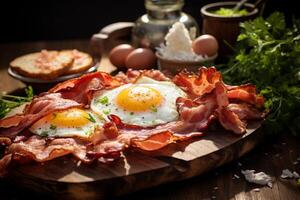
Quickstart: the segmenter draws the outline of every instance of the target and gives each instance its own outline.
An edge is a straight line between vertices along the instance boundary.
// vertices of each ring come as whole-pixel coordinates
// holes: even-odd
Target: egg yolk
[[[59,112],[56,112],[49,114],[36,122],[32,127],[32,128],[37,127],[43,127],[45,123],[46,124],[49,124],[62,127],[70,126],[74,127],[81,126],[85,125],[89,123],[89,117],[90,117],[88,113],[82,110],[76,108],[72,108],[74,109],[71,109]]]
[[[117,105],[122,108],[129,111],[141,111],[152,110],[158,106],[162,102],[163,98],[159,91],[156,90],[150,87],[144,86],[135,86],[124,89],[117,96],[116,101]]]

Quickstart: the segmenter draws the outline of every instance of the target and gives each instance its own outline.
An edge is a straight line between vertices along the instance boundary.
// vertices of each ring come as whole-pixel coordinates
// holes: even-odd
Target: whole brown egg
[[[112,64],[119,68],[124,68],[125,66],[125,61],[127,57],[134,49],[131,45],[127,44],[120,44],[112,49],[109,54],[109,59]]]
[[[196,54],[201,55],[214,56],[218,51],[218,47],[219,49],[218,43],[215,37],[211,35],[207,34],[200,36],[193,41],[192,46],[193,50]]]
[[[130,52],[130,53],[127,57],[125,63],[125,64],[127,68],[138,69],[148,69],[152,68],[156,66],[156,57],[152,50],[145,48],[138,48]]]

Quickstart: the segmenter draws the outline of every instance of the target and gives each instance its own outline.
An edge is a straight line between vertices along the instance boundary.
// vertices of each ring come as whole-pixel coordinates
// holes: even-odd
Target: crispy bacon
[[[246,123],[242,122],[238,115],[236,114],[232,111],[228,109],[229,101],[227,96],[228,92],[225,85],[221,82],[217,83],[216,82],[216,86],[215,90],[217,98],[218,106],[217,113],[219,121],[224,128],[228,130],[230,130],[237,134],[243,134],[246,130]]]
[[[113,77],[106,73],[102,72],[96,72],[94,73],[86,74],[79,78],[68,80],[64,82],[57,85],[53,88],[48,91],[50,93],[60,93],[62,96],[62,98],[69,99],[71,99],[77,102],[85,105],[89,103],[91,99],[92,95],[92,92],[97,90],[116,87],[122,84],[119,80]]]
[[[226,107],[222,107],[217,110],[218,114],[218,118],[220,122],[225,129],[230,130],[237,134],[241,134],[245,133],[246,129],[246,124],[240,120],[237,114],[230,110]]]
[[[265,114],[261,112],[256,108],[250,105],[251,104],[243,103],[238,104],[236,103],[231,103],[228,105],[228,109],[238,115],[239,119],[243,120],[254,119],[262,119],[264,115]]]
[[[31,125],[38,120],[44,116],[55,111],[61,110],[74,107],[78,107],[83,106],[72,100],[65,99],[61,98],[61,95],[56,93],[46,93],[34,98],[31,104],[27,105],[22,115],[17,115],[6,118],[0,120],[0,136],[5,137],[14,137],[20,132]]]
[[[203,67],[199,69],[199,74],[191,74],[186,72],[182,72],[177,75],[173,78],[173,82],[184,90],[191,95],[196,96],[198,97],[211,92],[215,87],[216,83],[221,81],[221,74],[214,67],[208,68]]]
[[[31,136],[29,139],[23,142],[23,141],[10,145],[7,152],[12,154],[16,154],[20,157],[28,157],[38,162],[42,162],[66,155],[71,153],[80,160],[87,161],[86,156],[86,146],[77,142],[74,138],[64,138],[50,139],[49,143],[45,138],[37,136]]]
[[[115,76],[118,80],[124,83],[131,83],[136,81],[139,77],[144,76],[151,78],[158,81],[168,81],[170,80],[165,74],[158,70],[136,70],[128,69],[128,70],[126,73],[120,72]]]
[[[238,100],[249,103],[258,107],[262,107],[264,103],[264,99],[263,96],[259,95],[257,95],[256,87],[255,86],[250,84],[245,84],[247,85],[235,86],[227,86],[228,90],[227,95],[229,99],[234,100]]]
[[[108,162],[112,161],[120,156],[120,152],[124,149],[125,145],[117,140],[110,140],[102,141],[95,145],[89,144],[85,141],[81,141],[75,138],[45,138],[38,136],[31,136],[26,140],[13,143],[7,148],[6,155],[0,161],[0,176],[4,174],[7,167],[12,161],[17,161],[21,162],[25,160],[33,160],[39,162],[44,162],[55,158],[60,157],[71,154],[77,158],[77,159],[86,163],[89,163],[96,159],[97,159],[101,162]]]

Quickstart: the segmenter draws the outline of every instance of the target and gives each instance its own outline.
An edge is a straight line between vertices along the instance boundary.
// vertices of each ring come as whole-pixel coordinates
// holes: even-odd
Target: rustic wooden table
[[[300,199],[300,186],[297,185],[295,180],[289,180],[280,178],[283,169],[288,169],[300,173],[300,145],[299,147],[300,138],[284,132],[281,136],[267,136],[257,148],[236,161],[232,162],[200,176],[195,177],[191,179],[167,184],[119,197],[119,199],[215,199],[268,199],[295,200]],[[10,77],[7,73],[8,64],[14,58],[20,55],[31,52],[38,51],[42,49],[57,49],[76,48],[80,50],[90,52],[88,40],[72,40],[70,41],[36,42],[12,44],[0,44],[0,92],[6,91],[11,92],[17,89],[24,88],[24,84]],[[18,187],[0,179],[0,200],[18,199],[50,199],[42,194],[36,194]],[[240,171],[246,169],[253,169],[257,171],[262,171],[270,175],[273,179],[273,188],[257,185],[246,182]],[[100,63],[100,70],[111,71],[111,66],[105,56]]]

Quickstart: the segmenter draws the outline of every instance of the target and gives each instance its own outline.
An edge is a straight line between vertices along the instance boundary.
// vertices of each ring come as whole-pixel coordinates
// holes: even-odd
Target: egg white
[[[35,124],[32,125],[29,129],[31,132],[37,135],[44,137],[74,137],[74,136],[82,138],[88,138],[93,134],[97,127],[102,126],[104,122],[102,118],[101,117],[90,110],[84,110],[88,115],[88,120],[84,120],[88,122],[83,125],[78,126],[74,125],[61,125],[63,124],[58,125],[53,123],[52,118],[48,120],[41,119],[39,120],[43,120],[43,123]],[[55,117],[56,112],[52,113],[53,117]]]
[[[104,119],[108,120],[107,116],[111,114],[118,116],[124,123],[128,124],[137,125],[145,127],[153,126],[177,120],[179,116],[176,105],[176,99],[179,97],[186,97],[186,94],[177,86],[173,83],[168,81],[157,81],[147,77],[140,77],[135,83],[131,84],[126,84],[114,89],[110,90],[102,91],[95,93],[91,103],[91,109],[96,113],[102,116]],[[159,91],[163,98],[163,100],[160,105],[152,109],[145,111],[132,112],[118,106],[116,102],[116,98],[121,91],[129,87],[135,86],[136,85],[149,87]]]

